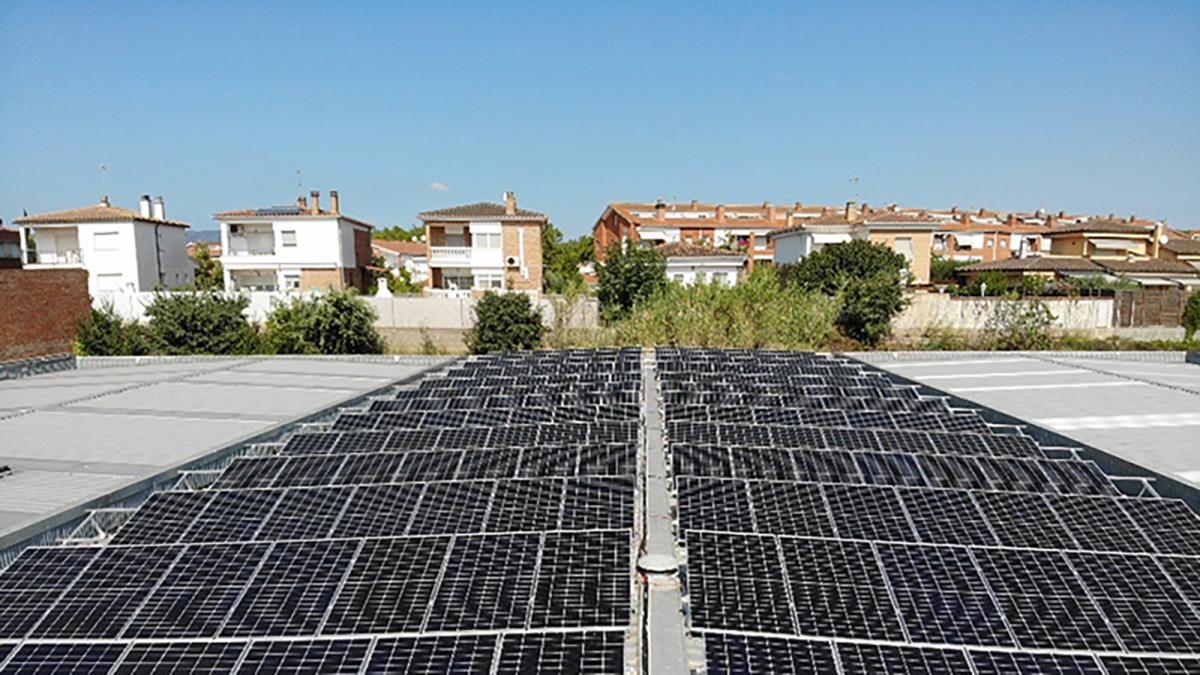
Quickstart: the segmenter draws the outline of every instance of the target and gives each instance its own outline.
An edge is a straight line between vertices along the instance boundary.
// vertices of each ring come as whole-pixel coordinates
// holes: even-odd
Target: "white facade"
[[[737,283],[746,258],[739,255],[724,256],[668,257],[666,261],[666,273],[668,280],[687,286],[699,283],[716,283],[726,285],[733,285]]]
[[[131,219],[123,222],[86,222],[29,224],[22,227],[22,247],[27,269],[80,268],[88,271],[88,290],[94,297],[98,292],[124,291],[146,292],[161,288],[175,288],[191,285],[194,280],[193,267],[186,253],[186,226]]]
[[[413,254],[398,252],[377,244],[372,244],[373,253],[383,258],[385,266],[390,270],[404,269],[408,272],[411,280],[415,283],[421,283],[427,280],[430,275],[429,259],[426,253]]]
[[[775,260],[779,265],[793,264],[828,245],[847,242],[854,238],[848,227],[844,229],[830,229],[826,231],[805,229],[793,230],[775,234],[772,238],[775,244]]]
[[[291,291],[300,289],[302,270],[338,270],[357,267],[354,244],[355,230],[370,231],[367,227],[332,214],[313,216],[228,216],[219,218],[223,254],[220,260],[224,269],[226,290]]]

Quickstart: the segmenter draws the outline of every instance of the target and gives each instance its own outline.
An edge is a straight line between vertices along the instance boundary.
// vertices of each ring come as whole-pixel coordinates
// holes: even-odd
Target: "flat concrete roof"
[[[136,486],[163,473],[201,461],[219,451],[435,367],[450,359],[417,357],[375,358],[272,357],[169,359],[80,359],[78,369],[0,382],[0,464],[14,470],[0,478],[0,549],[68,522],[109,501],[123,499],[139,491]]]
[[[1200,365],[1186,363],[1183,353],[1093,353],[1074,355],[1067,353],[935,353],[903,352],[856,354],[852,355],[896,374],[1030,422],[1143,467],[1200,489]]]

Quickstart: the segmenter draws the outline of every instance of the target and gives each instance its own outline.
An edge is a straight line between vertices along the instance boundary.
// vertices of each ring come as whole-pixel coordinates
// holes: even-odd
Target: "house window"
[[[499,274],[483,274],[475,276],[475,287],[479,289],[490,290],[499,290],[503,288],[503,277]]]
[[[290,291],[295,290],[300,290],[300,275],[296,274],[285,274],[283,278],[284,279],[283,288]]]
[[[94,249],[98,251],[112,251],[119,250],[119,233],[114,231],[112,232],[97,232],[94,236]]]
[[[895,248],[896,252],[904,256],[906,261],[911,263],[913,259],[913,247],[911,238],[906,237],[895,239]]]
[[[281,245],[285,247],[294,247],[297,245],[296,230],[281,230]]]
[[[472,234],[472,241],[474,246],[485,249],[498,249],[502,246],[500,233],[481,233],[477,234]]]

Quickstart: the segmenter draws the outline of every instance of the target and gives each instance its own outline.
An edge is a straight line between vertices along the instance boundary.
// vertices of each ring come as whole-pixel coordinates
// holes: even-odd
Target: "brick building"
[[[540,293],[543,283],[542,254],[542,231],[548,220],[545,214],[518,208],[515,193],[506,191],[503,204],[482,202],[423,212],[419,216],[426,228],[427,259],[430,271],[427,287],[432,295],[478,295],[489,290],[513,290]]]
[[[78,324],[90,315],[91,302],[88,292],[88,271],[77,268],[58,269],[0,269],[0,338],[0,362],[72,353]]]

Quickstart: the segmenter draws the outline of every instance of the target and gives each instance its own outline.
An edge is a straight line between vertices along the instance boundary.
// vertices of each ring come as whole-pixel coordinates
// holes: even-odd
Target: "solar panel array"
[[[678,508],[678,535],[686,553],[684,576],[690,631],[702,640],[709,673],[1164,673],[1200,673],[1200,518],[1178,500],[1124,496],[1094,464],[1075,458],[1055,459],[1016,427],[988,424],[976,411],[951,409],[943,398],[925,397],[847,359],[808,354],[660,348],[656,357]]]
[[[621,672],[632,619],[635,488],[639,426],[640,350],[600,350],[475,358],[339,417],[328,428],[296,434],[273,456],[237,458],[208,489],[164,491],[149,498],[105,546],[30,548],[0,575],[0,672],[214,672],[276,673]]]

